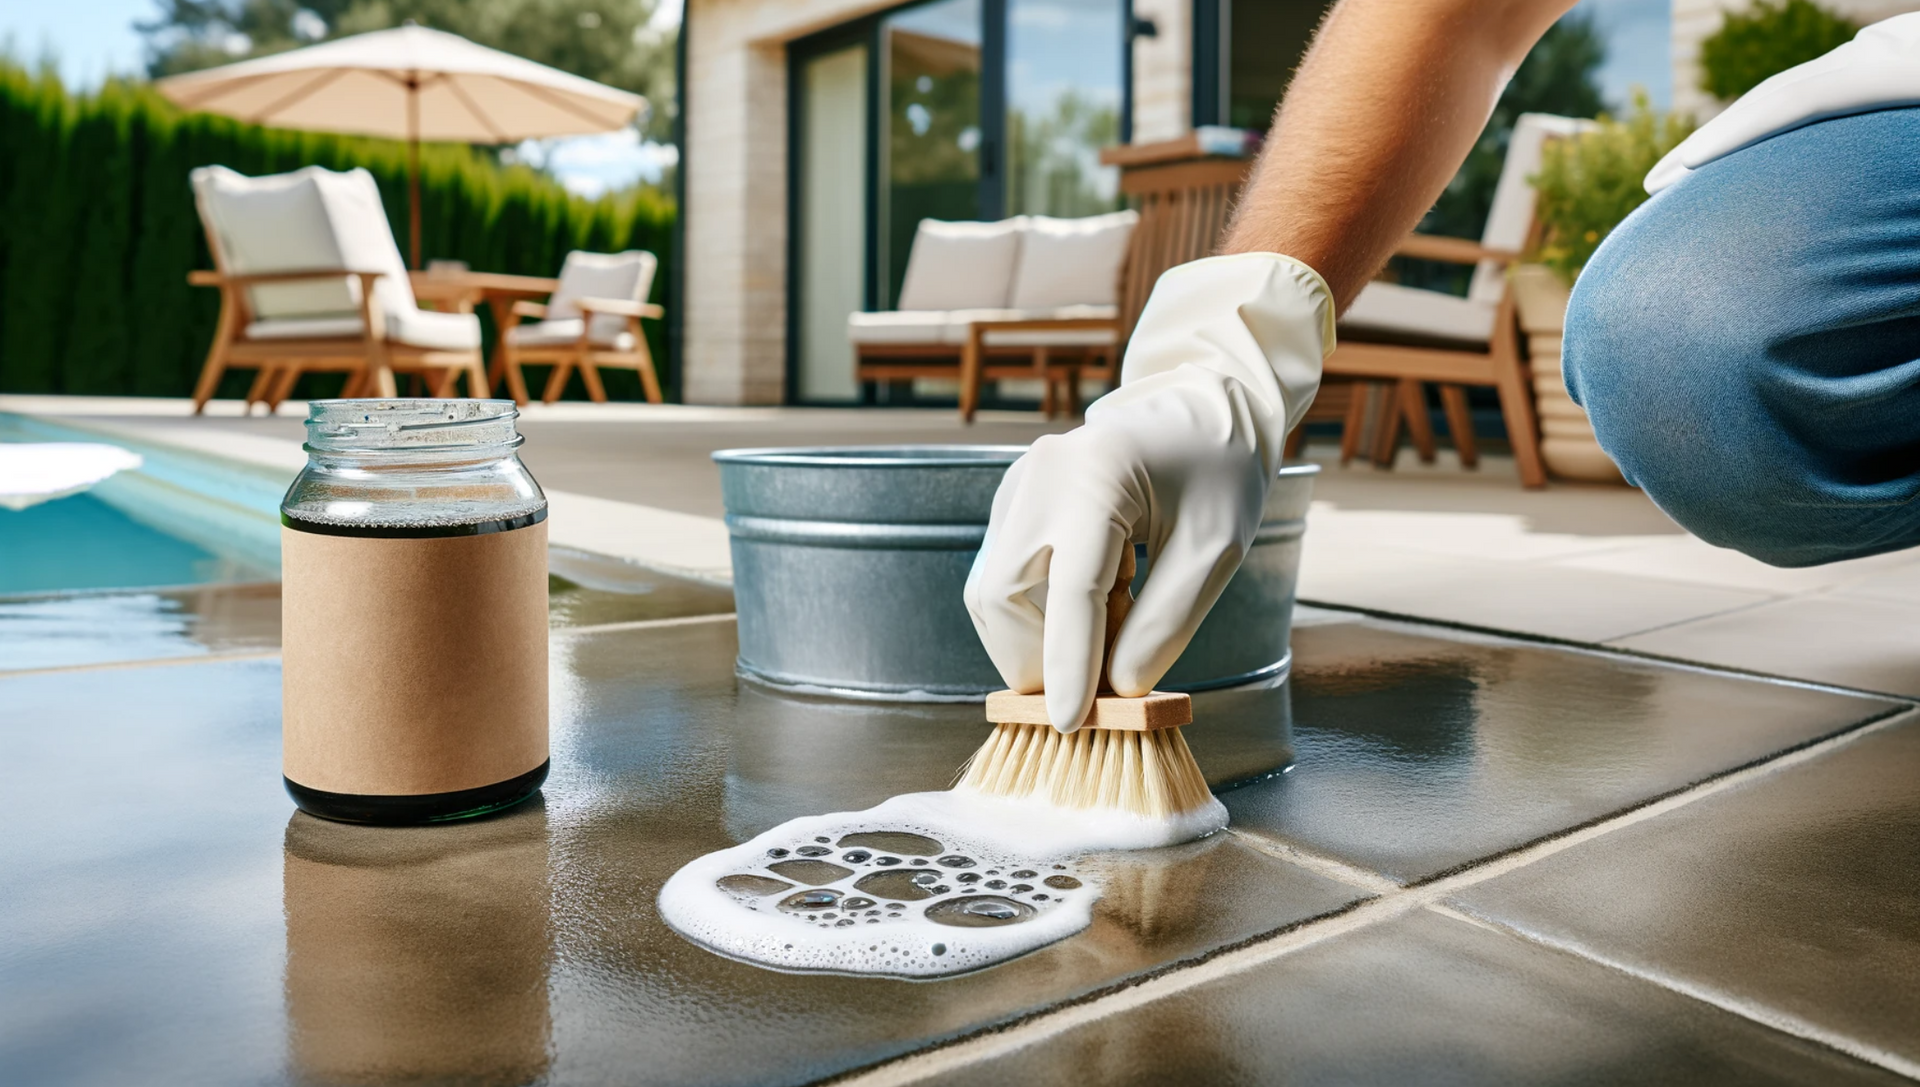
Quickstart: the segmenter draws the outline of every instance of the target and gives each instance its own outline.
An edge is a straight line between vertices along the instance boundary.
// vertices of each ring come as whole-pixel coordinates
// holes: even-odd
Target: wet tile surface
[[[1034,1045],[929,1081],[947,1087],[996,1087],[1007,1083],[1210,1084],[1506,1084],[1513,1083],[1864,1084],[1909,1082],[1878,1069],[1600,966],[1430,912],[1418,912],[1313,946],[1149,1005],[1081,1026]]]
[[[0,597],[0,672],[275,650],[280,645],[280,586],[276,583],[59,595]],[[731,589],[650,571],[618,561],[576,552],[554,554],[550,582],[550,623],[563,628],[731,613],[733,607]]]
[[[48,596],[0,598],[0,672],[127,661],[201,656],[210,653],[273,650],[279,646],[280,604],[278,583],[268,584]]]
[[[1920,783],[1920,721],[1904,721],[1802,763],[1573,848],[1461,893],[1458,904],[1478,916],[1744,1005],[1767,1009],[1894,1054],[1920,1069]]]
[[[1231,836],[1117,863],[1092,928],[1058,945],[992,970],[936,983],[774,973],[704,952],[666,929],[653,906],[658,887],[681,863],[798,814],[868,805],[899,791],[941,787],[987,732],[976,707],[885,708],[796,699],[735,685],[731,623],[584,633],[554,641],[554,770],[541,803],[488,822],[403,831],[356,828],[296,816],[278,781],[278,664],[268,660],[0,677],[0,784],[24,822],[0,840],[0,928],[12,933],[0,955],[0,1065],[37,1084],[351,1082],[796,1083],[864,1064],[1338,909],[1364,894],[1258,852]],[[1242,759],[1283,716],[1221,730],[1240,737]]]
[[[1313,611],[1295,631],[1291,709],[1297,765],[1287,774],[1223,794],[1237,829],[1291,842],[1406,882],[1420,880],[1614,814],[1720,773],[1895,712],[1894,702],[1491,638],[1438,636],[1428,629]],[[1207,723],[1198,706],[1190,737],[1202,733]]]

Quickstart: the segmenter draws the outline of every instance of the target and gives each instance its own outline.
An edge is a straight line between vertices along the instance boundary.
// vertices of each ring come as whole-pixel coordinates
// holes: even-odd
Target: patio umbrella
[[[421,140],[500,144],[522,140],[613,131],[628,125],[646,104],[644,98],[439,31],[411,24],[395,29],[366,33],[274,55],[158,80],[159,92],[180,106],[265,125],[406,139],[409,145],[411,261],[420,266],[420,211],[417,149]]]

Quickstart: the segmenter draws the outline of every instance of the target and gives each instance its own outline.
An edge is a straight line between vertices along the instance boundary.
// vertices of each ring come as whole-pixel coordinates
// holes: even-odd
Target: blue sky
[[[1655,106],[1669,105],[1672,96],[1669,52],[1670,0],[1581,0],[1575,11],[1591,13],[1608,44],[1608,56],[1599,75],[1603,93],[1610,105],[1622,107],[1630,100],[1630,89],[1635,83],[1646,88]]]

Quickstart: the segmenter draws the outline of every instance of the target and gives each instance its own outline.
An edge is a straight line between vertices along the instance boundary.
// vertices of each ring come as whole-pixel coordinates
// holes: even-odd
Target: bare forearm
[[[1324,277],[1343,310],[1437,199],[1478,138],[1504,85],[1535,42],[1575,0],[1341,0],[1327,19],[1287,93],[1261,159],[1229,231],[1224,252],[1268,251],[1287,254],[1310,265]]]

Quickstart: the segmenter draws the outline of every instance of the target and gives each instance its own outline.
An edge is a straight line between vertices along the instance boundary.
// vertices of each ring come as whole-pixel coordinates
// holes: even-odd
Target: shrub
[[[1757,0],[1749,10],[1726,14],[1719,30],[1700,44],[1701,88],[1721,101],[1732,101],[1775,74],[1816,58],[1851,40],[1861,26],[1808,0]]]
[[[254,176],[315,164],[338,170],[364,165],[377,179],[398,240],[407,238],[406,147],[399,142],[262,128],[204,114],[183,114],[145,84],[109,82],[93,95],[69,95],[54,77],[0,60],[0,392],[188,396],[218,320],[218,292],[186,284],[188,271],[212,266],[187,179],[193,167],[217,163]],[[461,260],[478,270],[552,276],[569,249],[648,249],[671,262],[672,204],[644,190],[586,201],[553,180],[524,167],[502,168],[485,152],[464,145],[430,145],[421,154],[423,255]],[[329,393],[341,383],[337,374],[303,378],[302,395]],[[252,376],[230,374],[219,395],[239,396]],[[657,357],[667,359],[657,322],[647,322]],[[656,299],[671,281],[664,270],[656,280]],[[637,380],[613,394],[638,396]]]
[[[1691,117],[1653,112],[1644,91],[1637,91],[1628,117],[1618,120],[1602,115],[1596,129],[1572,138],[1550,141],[1544,146],[1541,171],[1531,179],[1538,193],[1537,213],[1544,230],[1536,258],[1571,283],[1607,234],[1648,198],[1643,179],[1660,158],[1692,132],[1694,125]]]

